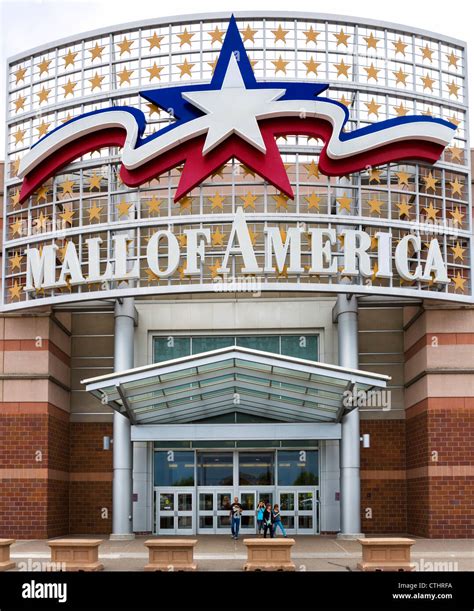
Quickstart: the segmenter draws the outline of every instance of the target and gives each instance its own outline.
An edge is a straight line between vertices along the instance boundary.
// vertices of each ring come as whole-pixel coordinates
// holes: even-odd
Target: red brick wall
[[[103,436],[112,436],[113,428],[112,423],[105,423],[71,423],[71,446],[70,463],[71,475],[69,501],[69,526],[71,534],[89,533],[94,534],[109,534],[112,529],[112,450],[103,450]],[[103,518],[105,509],[108,517]]]
[[[385,420],[361,420],[361,434],[370,433],[370,448],[361,448],[361,516],[362,532],[367,533],[406,533],[406,485],[405,474],[406,458],[405,435],[405,420]],[[371,509],[371,518],[367,514],[367,509]]]

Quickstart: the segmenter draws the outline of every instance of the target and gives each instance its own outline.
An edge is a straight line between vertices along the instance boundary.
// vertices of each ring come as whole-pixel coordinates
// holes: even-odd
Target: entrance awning
[[[171,424],[188,423],[232,412],[238,412],[284,422],[339,422],[346,411],[353,409],[344,399],[346,391],[367,391],[386,387],[388,376],[239,347],[233,346],[84,380],[87,390],[104,403],[128,417],[133,424]]]

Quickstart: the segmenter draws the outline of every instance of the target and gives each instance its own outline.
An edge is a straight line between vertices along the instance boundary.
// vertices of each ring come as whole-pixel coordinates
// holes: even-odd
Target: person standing
[[[257,508],[257,523],[258,535],[261,535],[263,526],[263,517],[265,509],[265,503],[262,501],[260,501]]]
[[[234,501],[232,504],[230,509],[231,525],[232,539],[237,540],[238,538],[242,513],[243,509],[242,505],[239,502],[238,497],[234,497]]]
[[[267,502],[263,516],[263,522],[264,538],[266,538],[268,529],[270,533],[270,538],[274,538],[273,525],[273,514],[271,504]]]
[[[286,531],[282,522],[281,516],[278,504],[275,504],[273,510],[274,535],[276,536],[277,527],[278,529],[279,527],[282,533],[286,539],[287,535]]]

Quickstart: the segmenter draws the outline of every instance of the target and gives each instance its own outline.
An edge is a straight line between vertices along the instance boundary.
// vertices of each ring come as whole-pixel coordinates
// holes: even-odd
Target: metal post
[[[364,537],[361,533],[360,506],[360,437],[359,414],[357,407],[343,417],[340,458],[341,498],[341,531],[338,536],[342,538],[355,538]],[[334,317],[338,325],[338,343],[339,365],[343,367],[358,369],[358,321],[357,298],[348,294],[342,294],[338,296]]]
[[[112,531],[110,539],[117,540],[126,540],[134,538],[132,521],[133,511],[132,499],[133,485],[132,469],[133,465],[133,448],[131,440],[130,420],[114,410],[113,433],[113,498]],[[115,302],[114,364],[114,372],[123,371],[134,367],[134,329],[136,317],[133,298],[124,298]]]

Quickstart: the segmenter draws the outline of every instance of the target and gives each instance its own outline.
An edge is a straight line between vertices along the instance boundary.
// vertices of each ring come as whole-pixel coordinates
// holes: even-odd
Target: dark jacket
[[[272,525],[274,521],[274,516],[272,511],[270,510],[269,512],[266,508],[263,515],[263,520],[264,524],[267,524],[269,521]]]

